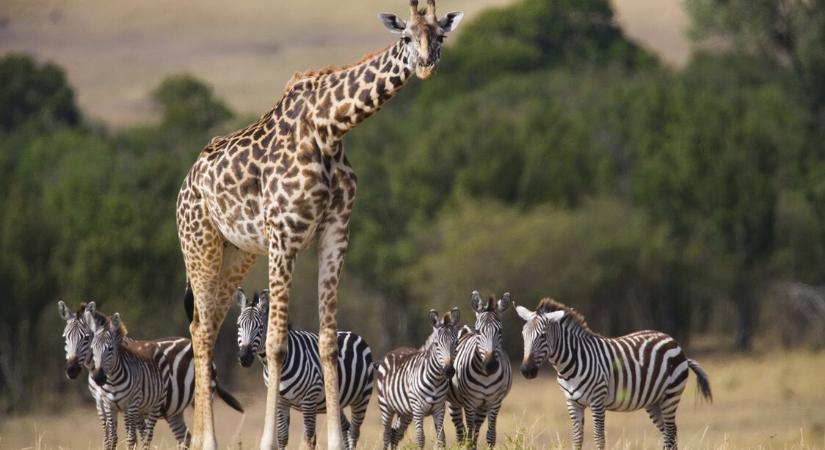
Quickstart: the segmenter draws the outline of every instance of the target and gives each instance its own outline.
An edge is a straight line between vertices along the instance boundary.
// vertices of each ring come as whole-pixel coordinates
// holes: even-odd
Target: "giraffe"
[[[296,254],[317,238],[319,266],[318,270],[319,348],[323,367],[327,413],[328,449],[342,449],[344,444],[340,425],[336,367],[337,355],[336,330],[337,289],[349,238],[349,220],[356,192],[356,177],[343,151],[343,135],[380,109],[414,74],[421,79],[429,79],[438,63],[445,34],[456,29],[464,13],[452,12],[437,19],[434,0],[427,0],[426,8],[420,11],[417,0],[410,0],[410,18],[406,21],[391,13],[378,14],[385,27],[400,36],[398,41],[352,65],[300,73],[292,76],[276,106],[251,125],[225,136],[213,138],[200,153],[182,184],[177,203],[177,227],[187,275],[195,296],[195,314],[190,326],[196,361],[195,411],[193,421],[193,448],[216,449],[216,443],[209,385],[213,349],[217,334],[237,288],[258,255],[267,255],[270,299],[266,353],[272,379],[267,392],[265,424],[259,448],[269,450],[275,446],[277,401],[281,362],[286,350],[289,293]]]

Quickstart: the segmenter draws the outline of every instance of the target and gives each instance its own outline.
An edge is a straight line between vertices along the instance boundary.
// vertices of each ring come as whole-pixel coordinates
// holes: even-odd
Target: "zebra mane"
[[[565,316],[571,318],[579,327],[588,332],[595,334],[589,327],[584,316],[573,308],[563,304],[551,298],[544,298],[539,301],[536,311],[540,313],[547,313],[561,310],[565,311]]]
[[[121,320],[120,326],[119,329],[119,334],[124,337],[128,335],[128,330],[124,322]],[[104,325],[108,328],[111,326],[111,318],[106,318],[106,321]]]
[[[94,314],[94,319],[96,323],[101,326],[108,324],[108,317],[95,309]],[[77,309],[75,313],[76,319],[82,320],[85,318],[85,314],[87,307],[87,302],[82,302]]]

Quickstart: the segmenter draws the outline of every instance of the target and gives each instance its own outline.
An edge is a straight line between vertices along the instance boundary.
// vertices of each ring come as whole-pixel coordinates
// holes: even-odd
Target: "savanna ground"
[[[698,358],[709,374],[714,392],[714,404],[699,402],[694,377],[692,373],[678,413],[680,448],[702,449],[760,448],[771,449],[802,449],[825,448],[825,353],[796,351],[747,356],[710,355]],[[499,444],[502,449],[544,449],[569,448],[569,424],[561,393],[549,371],[545,370],[537,380],[526,381],[517,372],[514,385],[499,418]],[[67,408],[59,414],[43,413],[9,419],[0,424],[0,449],[99,449],[101,434],[93,406],[89,404]],[[216,410],[218,438],[224,449],[256,448],[262,426],[265,395],[258,370],[249,370],[238,385],[250,386],[249,390],[234,389],[248,411],[243,417],[216,400]],[[615,449],[657,448],[659,444],[657,432],[642,410],[632,413],[608,413],[606,420],[608,447]],[[362,430],[361,449],[380,448],[380,420],[374,398]],[[154,444],[159,449],[173,448],[174,441],[165,424],[159,422]],[[299,415],[292,413],[290,448],[298,448],[303,429]],[[593,448],[591,421],[587,418],[585,448]],[[455,443],[453,424],[446,424],[448,446]],[[319,449],[324,447],[325,423],[319,420]],[[433,444],[432,424],[428,419],[426,429],[428,447]],[[408,445],[412,437],[411,429],[404,438]],[[120,440],[125,437],[121,422]]]

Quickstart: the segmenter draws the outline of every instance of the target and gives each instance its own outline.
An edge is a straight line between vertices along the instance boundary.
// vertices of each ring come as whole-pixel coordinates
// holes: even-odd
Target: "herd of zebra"
[[[380,363],[374,364],[370,348],[364,339],[352,332],[338,332],[338,375],[342,430],[349,450],[356,447],[373,388],[376,381],[385,448],[397,448],[409,424],[415,423],[417,447],[424,447],[424,417],[433,416],[438,447],[445,446],[444,415],[447,408],[459,442],[475,449],[483,421],[488,423],[486,441],[490,448],[496,445],[496,418],[512,384],[512,368],[502,340],[502,314],[513,303],[509,293],[484,301],[477,291],[472,291],[470,305],[475,314],[475,324],[461,326],[458,307],[442,316],[430,309],[431,334],[421,348],[403,347],[388,352]],[[677,449],[675,414],[690,370],[695,373],[700,393],[710,401],[712,397],[708,377],[697,363],[687,357],[672,337],[657,331],[642,331],[616,338],[606,338],[592,331],[578,312],[554,300],[542,299],[535,311],[516,305],[517,314],[525,321],[522,329],[524,354],[520,370],[527,379],[536,377],[539,365],[548,361],[555,369],[573,426],[573,448],[582,448],[584,408],[591,408],[596,446],[601,449],[605,447],[604,411],[631,411],[644,408],[662,434],[664,448]],[[166,419],[179,445],[188,448],[190,438],[182,413],[194,400],[194,361],[191,340],[179,336],[148,341],[130,338],[118,312],[109,317],[98,311],[93,301],[73,311],[61,300],[58,309],[65,324],[66,375],[74,380],[85,367],[89,371],[88,382],[104,432],[104,449],[114,449],[117,444],[117,416],[124,413],[128,448],[135,448],[139,438],[148,450],[158,418]],[[287,448],[290,408],[302,412],[304,424],[304,445],[315,448],[315,415],[326,412],[323,378],[316,333],[288,329],[288,349],[282,365],[277,420],[278,448]],[[248,368],[256,357],[262,363],[264,383],[269,381],[264,345],[269,303],[267,290],[248,299],[240,287],[234,296],[241,309],[238,319],[239,363]],[[213,362],[212,390],[229,406],[242,413],[242,405],[218,383]],[[191,320],[192,294],[188,287],[184,302]],[[350,418],[344,416],[343,407],[350,407]]]

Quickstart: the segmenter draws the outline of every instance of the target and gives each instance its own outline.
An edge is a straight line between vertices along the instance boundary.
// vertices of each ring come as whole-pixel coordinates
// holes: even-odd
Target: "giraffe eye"
[[[407,36],[402,36],[402,41],[407,44],[411,42],[411,37]]]

